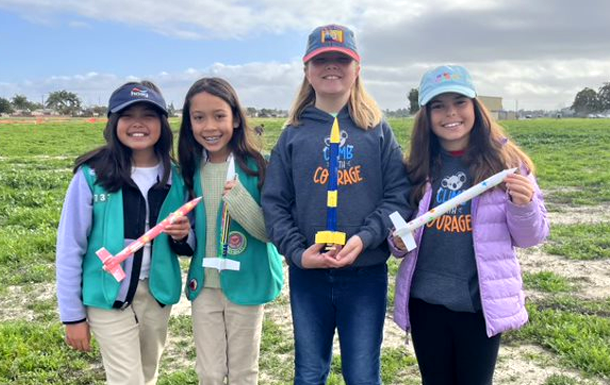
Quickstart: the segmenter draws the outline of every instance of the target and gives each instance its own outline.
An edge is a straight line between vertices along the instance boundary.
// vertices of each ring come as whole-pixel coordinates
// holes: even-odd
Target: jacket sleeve
[[[265,181],[262,191],[261,201],[268,237],[277,248],[279,252],[295,265],[302,268],[301,259],[306,246],[306,238],[299,230],[292,213],[295,199],[294,185],[291,172],[291,160],[286,147],[286,131],[284,131],[272,152],[266,174]]]
[[[88,247],[88,237],[91,231],[93,208],[93,198],[91,190],[87,183],[82,170],[78,170],[74,176],[68,188],[64,202],[58,229],[56,248],[56,275],[57,295],[61,322],[72,323],[86,320],[86,311],[82,299],[82,263]]]
[[[543,195],[533,175],[530,173],[528,177],[534,185],[534,194],[531,202],[524,206],[519,206],[513,203],[509,200],[507,204],[507,222],[509,230],[514,246],[524,248],[534,246],[544,241],[549,236],[550,228],[546,208],[544,204]]]
[[[397,247],[394,241],[394,238],[391,232],[390,233],[387,238],[388,245],[391,253],[394,257],[399,258],[403,258],[407,255],[409,251],[405,249],[406,250],[402,250]]]
[[[172,237],[168,237],[170,247],[172,251],[178,255],[183,256],[193,256],[196,244],[196,239],[191,225],[191,229],[186,239],[175,241]],[[191,220],[191,218],[188,219]]]
[[[384,121],[381,128],[382,136],[381,152],[382,166],[383,199],[376,209],[365,218],[363,225],[357,234],[362,240],[365,248],[377,248],[381,243],[386,241],[387,231],[393,227],[388,215],[397,210],[404,218],[410,217],[413,209],[409,207],[407,198],[411,187],[403,162],[403,155],[400,147],[396,140],[392,131],[388,124]]]
[[[268,242],[263,215],[262,209],[244,186],[237,180],[236,186],[222,198],[227,204],[229,213],[234,220],[238,223],[251,235],[262,242]]]

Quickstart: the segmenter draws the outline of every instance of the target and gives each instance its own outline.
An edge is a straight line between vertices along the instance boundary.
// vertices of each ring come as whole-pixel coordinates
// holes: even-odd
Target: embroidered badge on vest
[[[191,279],[188,285],[190,290],[192,291],[196,291],[198,286],[198,283],[196,279]]]
[[[237,231],[233,231],[229,233],[228,249],[227,253],[233,256],[238,255],[244,252],[247,246],[247,240],[244,234]]]

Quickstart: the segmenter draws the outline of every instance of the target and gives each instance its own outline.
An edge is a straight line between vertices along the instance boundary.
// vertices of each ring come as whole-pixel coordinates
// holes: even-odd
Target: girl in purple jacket
[[[529,157],[507,138],[501,127],[493,119],[477,97],[469,72],[461,66],[441,66],[426,73],[421,80],[419,91],[420,110],[416,117],[411,140],[411,149],[404,159],[413,187],[409,197],[411,204],[419,207],[418,216],[454,197],[470,187],[507,168],[519,167],[520,172],[506,177],[503,184],[457,207],[418,230],[415,235],[417,248],[407,254],[401,239],[389,237],[391,249],[396,257],[404,257],[396,281],[395,320],[401,328],[411,333],[423,383],[427,385],[442,384],[491,384],[502,332],[520,327],[527,322],[521,273],[514,247],[529,247],[539,244],[548,236],[549,228],[542,195],[533,175],[534,166]]]

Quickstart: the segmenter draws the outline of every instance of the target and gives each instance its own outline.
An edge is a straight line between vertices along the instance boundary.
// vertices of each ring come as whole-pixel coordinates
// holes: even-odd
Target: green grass
[[[71,178],[73,161],[77,156],[102,144],[103,123],[89,123],[80,119],[42,124],[1,124],[0,130],[0,296],[12,310],[20,306],[30,320],[3,319],[0,323],[0,384],[34,385],[41,384],[102,384],[104,379],[99,350],[84,355],[70,350],[63,341],[63,330],[57,317],[55,299],[37,295],[37,290],[54,285],[55,235],[65,192]],[[610,128],[606,120],[563,119],[559,119],[502,122],[511,138],[535,160],[539,183],[546,193],[547,206],[554,211],[566,206],[607,205],[610,201],[610,159],[607,155],[607,145],[610,141]],[[582,301],[571,295],[580,285],[550,272],[526,273],[524,277],[527,288],[549,293],[529,306],[532,322],[520,332],[506,334],[505,343],[535,343],[561,358],[561,366],[580,370],[587,376],[610,378],[608,362],[610,299]],[[610,247],[609,223],[571,225],[552,225],[550,241],[542,250],[567,258],[582,260],[608,260]],[[189,316],[172,317],[170,324],[171,343],[162,361],[159,384],[165,385],[198,383],[193,368],[195,353]],[[267,319],[264,324],[260,360],[261,384],[291,384],[293,371],[293,339],[290,331]],[[403,346],[396,348],[384,347],[382,354],[383,381],[387,384],[419,384],[419,376],[414,359]],[[266,153],[272,148],[281,133],[282,119],[255,119],[252,124],[265,124],[264,146]],[[407,149],[412,123],[410,119],[391,119],[390,123],[402,148]],[[589,383],[563,376],[552,376],[544,380],[546,385],[579,384]],[[334,357],[329,384],[342,384],[340,357]],[[400,260],[390,260],[389,267],[391,278],[396,275]],[[388,295],[391,311],[394,292],[392,282]],[[172,119],[173,130],[176,135],[180,120]],[[268,306],[288,306],[285,299]],[[17,286],[20,297],[15,297],[11,286]],[[185,258],[181,266],[189,264]]]
[[[573,288],[573,286],[567,279],[549,271],[545,271],[533,274],[527,272],[523,274],[523,280],[526,288],[533,289],[549,293],[554,293],[567,292]]]
[[[599,383],[594,381],[584,380],[580,380],[564,375],[559,374],[555,374],[548,377],[542,385],[594,385]]]
[[[563,363],[568,366],[582,371],[588,375],[594,375],[610,379],[610,319],[589,314],[579,314],[558,308],[544,307],[534,304],[528,304],[528,310],[531,320],[524,328],[516,332],[510,333],[509,342],[514,343],[516,339],[540,345],[558,355]]]
[[[559,225],[555,225],[551,227],[550,242],[543,246],[543,250],[549,253],[563,256],[570,259],[579,260],[589,260],[610,259],[610,223],[606,222],[590,224]]]
[[[10,321],[0,324],[0,382],[17,385],[40,384],[85,385],[102,384],[104,379],[103,372],[99,366],[92,367],[97,361],[98,351],[88,354],[76,353],[68,348],[63,341],[63,332],[58,323],[50,324],[36,324],[25,321]]]

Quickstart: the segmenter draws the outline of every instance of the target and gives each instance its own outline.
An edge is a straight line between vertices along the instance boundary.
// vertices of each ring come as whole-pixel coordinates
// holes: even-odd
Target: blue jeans
[[[382,265],[341,269],[302,269],[292,266],[289,271],[290,295],[295,341],[295,385],[316,385],[325,384],[329,373],[332,356],[332,346],[335,328],[338,332],[341,351],[342,372],[346,385],[381,385],[380,368],[380,354],[387,301],[387,265]]]

